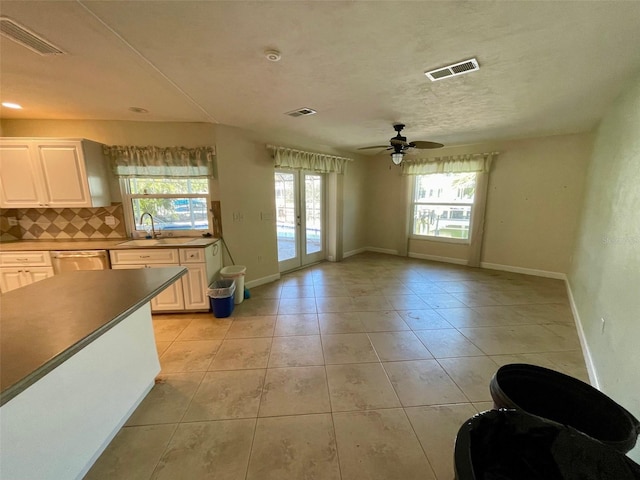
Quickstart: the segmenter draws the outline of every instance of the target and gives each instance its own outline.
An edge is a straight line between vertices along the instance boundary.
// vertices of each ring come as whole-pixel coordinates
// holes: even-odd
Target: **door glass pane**
[[[306,253],[309,254],[321,251],[322,249],[322,190],[322,179],[321,175],[307,175],[304,176],[305,180],[305,213],[306,235]]]
[[[278,248],[278,261],[288,260],[297,257],[296,225],[297,225],[296,212],[295,178],[294,173],[289,173],[275,172],[276,211],[277,234]]]

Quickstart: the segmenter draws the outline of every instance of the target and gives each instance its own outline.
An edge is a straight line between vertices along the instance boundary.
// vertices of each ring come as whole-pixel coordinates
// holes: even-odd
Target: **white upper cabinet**
[[[102,145],[88,140],[73,140],[13,138],[2,138],[0,142],[0,208],[64,208],[97,207],[110,205],[110,194],[106,162],[102,152]]]

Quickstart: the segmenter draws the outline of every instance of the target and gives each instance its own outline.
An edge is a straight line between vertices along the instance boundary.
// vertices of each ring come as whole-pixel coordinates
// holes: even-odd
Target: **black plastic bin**
[[[454,454],[455,480],[640,480],[640,466],[620,452],[570,427],[517,410],[502,410],[486,411],[467,420],[461,427],[456,438]]]
[[[511,364],[500,367],[490,382],[490,391],[496,408],[515,408],[574,428],[624,453],[628,452],[635,446],[640,429],[640,422],[629,412],[606,395],[589,385],[577,379],[559,372],[538,366],[525,364]]]

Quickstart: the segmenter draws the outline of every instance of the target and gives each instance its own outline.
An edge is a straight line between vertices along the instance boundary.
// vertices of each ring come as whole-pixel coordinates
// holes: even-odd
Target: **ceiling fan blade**
[[[414,148],[423,149],[431,149],[442,148],[444,145],[440,143],[427,141],[416,141],[410,143],[409,146]]]
[[[381,145],[377,146],[373,146],[358,148],[358,150],[375,149],[386,148],[389,146],[387,145]]]

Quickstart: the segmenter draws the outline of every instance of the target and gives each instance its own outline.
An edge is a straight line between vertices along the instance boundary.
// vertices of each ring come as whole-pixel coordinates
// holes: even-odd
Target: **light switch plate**
[[[105,224],[109,226],[115,226],[116,224],[116,218],[113,216],[105,216]]]
[[[15,217],[7,217],[8,222],[9,226],[17,226],[18,224],[17,218]]]

